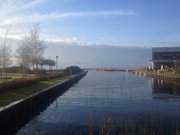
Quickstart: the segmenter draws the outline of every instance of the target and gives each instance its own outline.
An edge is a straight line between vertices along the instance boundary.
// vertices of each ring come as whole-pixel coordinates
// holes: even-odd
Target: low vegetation
[[[75,66],[70,67],[65,70],[58,70],[58,56],[54,56],[55,60],[47,58],[46,59],[43,55],[46,49],[46,47],[43,41],[40,37],[40,30],[38,25],[34,25],[30,31],[22,38],[20,43],[18,45],[16,52],[11,53],[11,49],[9,45],[8,39],[8,35],[9,31],[7,30],[5,34],[4,38],[0,44],[0,106],[5,105],[6,105],[12,102],[28,96],[38,91],[48,87],[66,78],[71,76],[71,74],[75,74],[83,70]],[[13,62],[17,62],[15,66],[11,66],[15,63]]]
[[[0,84],[0,106],[3,106],[9,104],[14,101],[16,101],[20,99],[25,98],[33,94],[51,86],[57,83],[59,83],[64,80],[71,77],[71,75],[66,72],[62,72],[58,74],[51,74],[42,76],[38,76],[28,79],[20,79],[10,80]]]
[[[20,99],[25,98],[33,94],[42,90],[58,83],[59,83],[64,80],[72,77],[74,75],[72,74],[77,74],[83,70],[76,66],[72,66],[70,67],[69,67],[64,70],[56,70],[43,72],[43,75],[41,72],[37,74],[33,74],[7,73],[6,76],[8,78],[4,79],[1,79],[0,86],[0,107],[11,103]]]

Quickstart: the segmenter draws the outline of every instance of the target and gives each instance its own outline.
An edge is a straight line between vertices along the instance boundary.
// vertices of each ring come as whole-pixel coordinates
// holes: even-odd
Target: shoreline
[[[132,72],[135,74],[144,75],[144,74],[148,77],[156,78],[163,79],[176,80],[180,80],[180,74],[176,73],[172,71],[171,72],[169,71],[151,71],[141,70],[137,70]]]
[[[164,79],[178,80],[180,80],[180,75],[176,73],[172,72],[146,72],[147,76],[159,78]]]
[[[71,87],[76,83],[82,79],[87,73],[87,71],[84,71],[80,73],[73,76],[72,78],[64,80],[64,81],[54,85],[34,94],[23,99],[19,100],[1,108],[0,113],[0,126],[2,130],[1,132],[3,133],[10,134],[14,133],[26,123],[30,120],[35,116],[47,108],[47,106],[51,103],[58,97]]]
[[[41,91],[56,84],[60,83],[65,80],[69,79],[73,76],[66,74],[68,75],[62,75],[61,77],[57,77],[55,78],[42,80],[38,79],[32,79],[32,82],[29,78],[29,80],[23,79],[25,80],[15,80],[11,82],[7,82],[4,86],[5,87],[1,87],[0,92],[0,108],[2,108],[2,107],[12,103],[13,102],[17,102],[17,101],[25,98]]]

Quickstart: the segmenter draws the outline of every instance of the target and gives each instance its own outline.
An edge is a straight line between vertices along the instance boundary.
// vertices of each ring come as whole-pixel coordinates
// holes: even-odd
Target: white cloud
[[[48,1],[49,0],[5,0],[1,2],[0,5],[1,12],[0,13],[1,20],[5,19],[3,18],[12,17],[14,15],[20,14],[24,12],[26,10],[34,7],[40,4],[42,4]]]
[[[26,4],[23,4],[25,5],[21,8],[24,9],[28,9],[36,6],[40,4],[46,3],[48,0],[32,0],[32,1]]]
[[[57,21],[60,19],[66,18],[81,17],[100,17],[121,16],[129,16],[136,15],[136,13],[132,10],[104,10],[102,11],[89,11],[71,12],[55,12],[46,14],[34,13],[22,15],[15,15],[9,18],[3,18],[5,19],[0,22],[0,28],[3,29],[3,28],[5,29],[9,27],[10,26],[19,29],[24,29],[22,28],[26,26],[35,23],[41,23],[51,21]],[[59,41],[72,42],[78,41],[74,38],[70,38],[51,38],[55,41]],[[40,2],[45,2],[45,0],[37,0],[32,3],[32,2],[25,6],[27,8],[28,8],[39,3]],[[20,38],[18,32],[17,35],[16,34],[10,36],[14,38],[16,37]],[[50,35],[49,37],[51,37]]]
[[[61,42],[69,44],[73,43],[76,44],[80,44],[81,43],[80,39],[74,36],[75,37],[70,37],[59,35],[52,35],[51,33],[51,35],[48,33],[42,33],[41,36],[42,39],[49,42]]]
[[[44,14],[40,13],[35,7],[39,5],[44,4],[47,2],[50,2],[50,0],[5,0],[0,3],[0,10],[1,8],[0,17],[0,37],[3,37],[6,30],[8,29],[9,33],[8,37],[10,38],[17,39],[21,39],[22,37],[27,31],[26,27],[31,25],[35,23],[41,23],[53,21],[58,21],[61,19],[67,18],[88,17],[105,17],[118,16],[116,17],[125,16],[132,16],[136,15],[136,12],[132,10],[119,10],[121,9],[115,10],[109,10],[91,11],[87,11],[67,12],[55,12]],[[73,43],[77,43],[81,44],[82,42],[76,37],[70,37],[51,35],[47,33],[42,36],[47,37],[43,39],[45,39],[49,41],[60,42]],[[53,30],[53,25],[52,27],[50,26]],[[36,10],[31,10],[34,9]]]
[[[136,15],[136,13],[132,10],[108,10],[106,11],[92,11],[82,12],[84,11],[78,12],[68,12],[60,13],[54,12],[56,13],[42,14],[36,13],[27,15],[15,16],[4,20],[0,22],[0,26],[2,26],[12,24],[35,23],[37,23],[45,21],[49,21],[58,19],[74,17],[87,17],[100,16],[104,16],[108,17],[113,16],[127,16]]]

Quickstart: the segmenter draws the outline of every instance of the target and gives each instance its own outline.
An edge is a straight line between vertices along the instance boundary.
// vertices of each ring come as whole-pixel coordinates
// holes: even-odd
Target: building
[[[153,69],[161,69],[167,67],[172,68],[170,67],[174,67],[175,68],[178,64],[179,66],[180,60],[180,47],[161,47],[157,48],[152,48],[152,65]]]

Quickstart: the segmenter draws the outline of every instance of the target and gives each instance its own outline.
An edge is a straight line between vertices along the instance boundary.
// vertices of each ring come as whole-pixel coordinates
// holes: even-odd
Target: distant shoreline
[[[89,68],[85,70],[94,70],[100,72],[132,72],[136,70],[132,69],[125,69],[111,68]]]

